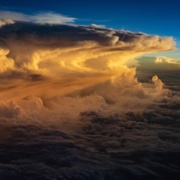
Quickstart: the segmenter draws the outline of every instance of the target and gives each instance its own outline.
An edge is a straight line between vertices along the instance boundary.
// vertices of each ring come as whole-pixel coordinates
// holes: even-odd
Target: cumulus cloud
[[[157,56],[155,59],[155,63],[164,63],[173,64],[180,65],[180,62],[175,60],[174,59],[163,56]]]
[[[52,62],[51,64],[56,64],[57,58],[59,66],[66,66],[81,67],[82,69],[89,68],[94,69],[103,67],[104,68],[111,68],[120,66],[128,61],[141,54],[159,51],[165,51],[173,49],[175,45],[174,40],[170,37],[162,37],[146,35],[141,33],[134,33],[122,31],[116,31],[111,29],[95,27],[75,26],[59,25],[55,26],[39,25],[30,23],[26,24],[22,23],[16,23],[16,24],[2,28],[0,32],[1,42],[9,51],[8,57],[13,58],[17,67],[19,66],[29,68],[39,68],[39,63],[46,64],[42,62],[42,56],[45,55],[48,62]],[[54,57],[53,63],[51,57]]]
[[[148,75],[145,81],[139,81],[137,72],[141,72],[139,68],[131,68],[139,62],[133,59],[147,53],[171,50],[175,48],[175,43],[172,37],[162,37],[126,31],[120,31],[94,25],[89,26],[61,25],[48,25],[50,16],[45,20],[40,16],[32,21],[23,19],[24,15],[18,14],[14,24],[7,24],[1,27],[0,32],[0,145],[0,165],[1,169],[0,176],[5,179],[23,179],[27,177],[35,179],[132,179],[155,179],[161,177],[163,178],[179,174],[177,158],[175,154],[179,157],[180,147],[179,131],[175,128],[179,127],[179,92],[172,92],[167,88],[161,75],[153,72],[151,76],[147,73],[142,72],[141,77]],[[155,57],[151,63],[158,65]],[[170,76],[172,83],[176,84],[175,80]]]
[[[137,59],[139,65],[137,66],[138,70],[143,71],[153,72],[157,71],[161,72],[159,71],[179,71],[180,69],[180,65],[179,61],[168,57],[160,56],[154,57],[148,56],[144,57],[146,56],[138,58]]]
[[[114,89],[122,94],[133,94],[134,91],[139,97],[144,94],[146,94],[138,81],[134,78],[135,74],[135,69],[130,69],[126,66],[131,63],[133,58],[142,54],[157,51],[174,49],[175,41],[170,37],[164,37],[152,36],[141,33],[135,33],[123,31],[117,31],[112,29],[89,26],[52,25],[39,25],[39,24],[19,22],[14,24],[4,26],[0,30],[1,59],[0,64],[2,65],[0,69],[2,78],[1,81],[4,84],[2,90],[2,97],[22,97],[30,95],[52,97],[56,95],[64,95],[80,91],[85,88],[92,87],[90,92],[92,93],[96,92],[96,88],[101,89],[107,85],[107,89],[112,87],[113,81],[120,85]],[[115,99],[115,97],[108,97],[105,99]],[[97,90],[102,93],[105,94],[104,90]],[[46,88],[46,93],[43,92],[43,88]],[[4,83],[7,78],[9,83]],[[12,92],[16,93],[17,96],[14,96]],[[105,96],[111,96],[110,94]]]
[[[158,78],[159,77],[155,75],[155,76],[152,77],[152,81],[155,85],[157,91],[161,91],[163,88],[163,82]]]
[[[1,91],[1,98],[6,99],[16,99],[31,95],[43,98],[51,98],[55,96],[68,96],[72,97],[81,96],[90,96],[95,93],[103,97],[107,103],[115,103],[124,110],[128,107],[136,108],[136,101],[138,101],[141,107],[149,104],[154,97],[153,92],[158,89],[158,94],[165,92],[160,84],[161,80],[154,81],[155,87],[152,86],[150,90],[146,88],[135,78],[136,74],[135,68],[129,68],[128,65],[132,62],[137,63],[133,59],[141,54],[159,51],[165,51],[173,49],[175,45],[173,38],[169,37],[165,37],[153,36],[141,33],[135,33],[123,30],[119,31],[103,27],[91,26],[53,25],[41,25],[34,23],[17,22],[17,23],[4,26],[0,29],[1,47],[1,75],[2,79],[0,81],[4,84]],[[147,99],[143,101],[137,99]],[[43,91],[45,87],[46,92]]]

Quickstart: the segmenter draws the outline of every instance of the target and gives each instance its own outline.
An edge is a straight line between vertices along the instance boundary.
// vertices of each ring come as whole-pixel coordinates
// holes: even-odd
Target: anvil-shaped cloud
[[[172,37],[160,37],[156,35],[149,35],[142,33],[137,33],[121,30],[116,30],[94,25],[89,26],[71,25],[66,23],[73,23],[74,19],[50,14],[30,16],[18,13],[1,13],[0,30],[0,148],[0,158],[2,159],[0,175],[3,179],[24,179],[28,177],[34,179],[146,179],[157,179],[166,177],[171,180],[170,174],[178,177],[179,164],[178,157],[180,148],[179,129],[179,105],[180,99],[177,92],[171,92],[155,73],[150,77],[146,71],[150,68],[143,61],[139,62],[134,59],[148,53],[173,50],[176,46]],[[157,58],[150,61],[149,65],[172,64],[172,60]],[[137,79],[135,64],[141,65],[142,69],[138,67],[142,72],[139,77],[143,79],[143,83]],[[172,81],[170,75],[168,82]],[[153,68],[149,69],[154,73]],[[144,78],[145,73],[148,77]]]
[[[172,37],[160,37],[156,35],[149,35],[141,33],[136,33],[120,30],[115,30],[97,26],[61,25],[52,25],[53,21],[52,21],[51,25],[41,23],[45,22],[48,23],[53,19],[60,23],[67,22],[73,22],[74,18],[68,18],[63,20],[62,16],[55,16],[58,18],[54,18],[49,14],[43,15],[44,20],[43,21],[39,15],[31,16],[18,13],[6,12],[1,12],[2,18],[5,25],[0,28],[0,39],[1,55],[0,68],[2,80],[9,79],[9,81],[14,88],[2,87],[6,89],[5,94],[10,90],[10,96],[12,90],[17,93],[16,97],[21,94],[19,90],[20,84],[26,84],[22,96],[29,95],[36,95],[41,96],[42,90],[41,85],[47,88],[48,96],[61,95],[65,95],[84,88],[94,87],[98,84],[110,82],[110,85],[117,81],[118,78],[121,83],[121,90],[125,92],[127,91],[123,88],[128,85],[135,84],[141,86],[135,78],[135,69],[127,67],[136,63],[133,59],[138,56],[147,53],[162,51],[168,51],[175,48],[175,43]],[[13,24],[11,24],[9,20],[18,21]],[[32,86],[27,84],[37,82]],[[29,92],[29,87],[34,90]],[[57,90],[59,87],[61,90]]]
[[[68,96],[72,98],[72,104],[77,103],[73,97],[89,96],[93,95],[92,99],[96,97],[92,94],[96,93],[104,99],[104,103],[116,103],[123,109],[127,109],[128,106],[132,108],[137,107],[136,102],[144,106],[149,104],[149,100],[161,98],[160,93],[167,94],[167,90],[163,90],[163,82],[160,88],[157,82],[161,82],[156,76],[154,81],[155,85],[154,90],[144,88],[142,84],[135,78],[136,72],[135,68],[128,68],[137,62],[133,58],[149,52],[168,51],[175,48],[175,43],[172,37],[160,37],[156,35],[149,35],[141,33],[135,33],[127,31],[109,29],[104,27],[92,26],[62,25],[51,25],[27,22],[17,22],[13,24],[8,24],[0,28],[0,44],[1,50],[0,59],[1,69],[0,67],[1,75],[1,99],[8,100],[20,99],[29,96],[37,96],[43,99]],[[78,106],[77,114],[87,109],[86,105]],[[89,107],[93,108],[99,105],[95,99]],[[85,104],[84,99],[81,99],[81,104]],[[142,98],[147,100],[140,101]],[[103,102],[100,99],[100,104]]]

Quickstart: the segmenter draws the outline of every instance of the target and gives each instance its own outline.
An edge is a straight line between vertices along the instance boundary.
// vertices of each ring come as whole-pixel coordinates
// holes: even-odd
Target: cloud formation
[[[162,37],[124,31],[119,31],[97,26],[53,25],[43,24],[41,18],[33,24],[30,20],[23,22],[8,23],[0,28],[0,160],[0,176],[4,179],[24,179],[28,177],[35,179],[140,179],[151,179],[179,177],[179,154],[180,150],[179,121],[179,104],[180,100],[178,92],[169,90],[161,79],[161,75],[154,73],[146,78],[147,72],[142,71],[141,77],[146,77],[145,81],[138,81],[137,69],[131,66],[139,64],[134,58],[147,53],[171,50],[175,48],[175,43],[172,37]],[[169,88],[176,85],[176,81],[170,75],[169,79],[172,83]],[[160,64],[153,60],[153,64]]]
[[[131,94],[135,93],[139,97],[143,89],[135,77],[135,69],[127,68],[136,62],[131,60],[141,54],[159,51],[165,51],[173,49],[175,45],[173,38],[167,37],[152,36],[141,33],[136,33],[124,31],[118,31],[106,28],[91,26],[54,25],[43,25],[21,22],[5,26],[0,29],[1,63],[1,76],[4,78],[0,81],[4,81],[7,78],[11,85],[4,85],[2,94],[7,97],[12,97],[12,91],[17,93],[17,96],[35,95],[42,96],[42,93],[42,86],[47,89],[47,93],[43,95],[44,96],[66,95],[75,92],[81,92],[82,89],[89,88],[91,93],[98,91],[104,94],[108,94],[101,89],[105,86],[110,91],[112,85],[116,90],[111,91],[118,91],[123,94]],[[20,88],[22,88],[23,92],[21,95],[21,92]],[[114,99],[111,97],[106,97],[109,99]]]
[[[143,57],[137,58],[139,66],[138,67],[137,66],[138,70],[145,71],[179,71],[180,69],[180,64],[178,60],[174,60],[174,59],[167,57],[161,56],[153,57],[149,56],[147,57]]]
[[[174,59],[163,56],[157,56],[155,60],[155,63],[163,63],[161,64],[165,63],[170,64],[175,64],[180,66],[180,62],[175,60]]]
[[[8,57],[15,59],[15,66],[35,66],[33,68],[39,68],[37,63],[41,63],[41,59],[44,54],[52,56],[57,55],[62,60],[58,60],[59,63],[65,66],[78,66],[82,68],[90,68],[95,69],[103,66],[103,68],[111,68],[119,66],[126,63],[129,59],[133,59],[134,57],[144,53],[172,50],[175,46],[174,40],[170,37],[162,37],[146,35],[141,33],[135,33],[123,31],[116,31],[111,29],[88,26],[90,27],[81,26],[57,25],[55,26],[41,25],[29,23],[17,23],[15,24],[3,27],[0,31],[1,43],[1,47],[9,50]],[[70,59],[72,55],[74,60]],[[53,58],[57,60],[57,57]],[[96,59],[98,60],[96,64]]]
[[[12,22],[31,22],[41,24],[64,24],[71,23],[75,22],[76,18],[65,16],[57,13],[51,12],[46,12],[34,14],[26,14],[18,12],[8,11],[0,11],[0,28],[3,25],[8,24],[12,24]]]

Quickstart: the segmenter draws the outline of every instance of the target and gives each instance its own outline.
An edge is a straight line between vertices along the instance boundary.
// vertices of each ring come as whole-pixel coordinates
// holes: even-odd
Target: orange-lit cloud
[[[135,109],[140,109],[149,105],[154,99],[158,100],[163,96],[168,96],[168,91],[163,89],[162,82],[156,76],[152,79],[156,86],[151,85],[147,88],[136,79],[136,68],[128,68],[138,62],[133,59],[141,54],[161,51],[167,51],[175,48],[175,43],[172,37],[163,37],[147,35],[142,33],[136,33],[125,31],[119,31],[103,27],[95,26],[53,25],[45,25],[34,23],[17,22],[13,24],[3,26],[0,30],[0,47],[1,45],[0,63],[1,78],[0,97],[5,103],[0,110],[6,112],[7,107],[18,107],[17,114],[28,114],[33,112],[26,110],[31,108],[25,102],[32,103],[38,99],[40,107],[35,110],[39,109],[46,114],[49,108],[53,107],[55,114],[62,109],[62,112],[69,112],[69,108],[76,114],[72,117],[77,117],[80,112],[88,110],[96,110],[108,112],[120,111],[125,112],[128,108]],[[8,105],[11,100],[15,105]],[[27,97],[33,97],[29,99],[26,101]],[[52,99],[56,98],[55,103]],[[110,104],[114,104],[111,108]],[[70,107],[74,107],[73,111]],[[87,100],[89,105],[86,105]],[[80,104],[76,107],[79,102]]]
[[[16,24],[5,27],[1,29],[1,43],[5,49],[9,51],[7,57],[14,59],[15,66],[18,68],[31,69],[35,70],[40,69],[40,65],[45,66],[45,61],[56,67],[64,68],[78,68],[87,70],[88,67],[91,70],[113,68],[126,64],[129,60],[141,54],[154,52],[171,50],[174,48],[175,44],[171,37],[160,37],[122,31],[117,31],[110,29],[96,27],[70,26],[64,25],[52,26],[32,24],[16,23]]]
[[[171,50],[175,48],[175,43],[172,37],[162,37],[124,31],[119,31],[94,25],[89,26],[61,25],[73,21],[72,19],[63,20],[51,15],[34,17],[24,17],[24,14],[13,14],[12,21],[1,21],[0,36],[0,160],[0,179],[125,179],[172,179],[171,175],[179,178],[179,166],[180,138],[179,124],[180,110],[180,96],[179,71],[174,71],[178,64],[171,60],[160,57],[149,58],[145,57],[139,60],[138,57],[148,53]],[[173,67],[167,76],[166,70],[169,66]],[[60,25],[52,25],[53,21],[62,24]]]

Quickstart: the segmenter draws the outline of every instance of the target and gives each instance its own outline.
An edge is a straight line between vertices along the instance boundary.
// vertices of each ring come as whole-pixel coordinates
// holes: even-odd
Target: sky
[[[43,11],[49,11],[72,17],[77,18],[77,23],[84,24],[100,24],[117,29],[124,29],[134,31],[142,31],[151,34],[157,34],[167,36],[173,36],[176,38],[180,38],[179,31],[180,31],[179,20],[178,18],[180,14],[179,9],[179,0],[174,0],[170,1],[170,0],[165,1],[161,0],[153,0],[149,1],[147,0],[143,1],[139,0],[133,0],[123,1],[119,0],[103,1],[94,1],[96,0],[89,1],[75,0],[77,1],[61,0],[54,0],[50,1],[44,0],[34,1],[12,0],[1,0],[0,5],[0,10],[8,10],[21,12],[28,13],[35,13]]]
[[[103,1],[94,1],[96,0],[88,1],[78,0],[74,1],[64,0],[54,0],[50,1],[46,0],[33,1],[13,0],[1,0],[0,5],[0,10],[7,11],[11,11],[22,12],[28,14],[33,14],[43,12],[52,12],[75,18],[76,18],[75,24],[87,25],[92,24],[96,24],[103,25],[109,28],[119,29],[123,29],[135,32],[143,32],[149,34],[157,34],[163,36],[173,36],[177,44],[178,49],[180,46],[180,38],[179,31],[180,33],[179,19],[180,13],[178,8],[180,4],[178,0],[169,0],[165,1],[161,0],[153,0],[149,1],[147,0],[143,1],[139,0],[133,1],[135,0],[123,1],[119,0]],[[176,59],[179,59],[180,52],[178,51],[171,53],[166,53],[168,57],[172,56]]]
[[[180,80],[180,57],[178,47],[180,35],[178,20],[179,14],[179,8],[178,1],[115,1],[60,1],[56,0],[46,1],[8,1],[1,0],[0,5],[0,169],[0,178],[9,180],[20,179],[91,179],[95,180],[110,179],[162,179],[166,180],[173,179],[178,180],[180,175]]]
[[[84,25],[95,24],[104,25],[109,28],[130,30],[136,32],[144,32],[150,34],[157,34],[163,36],[173,36],[176,41],[177,45],[177,50],[170,53],[169,52],[164,55],[179,60],[180,52],[180,34],[179,36],[180,29],[178,17],[180,16],[179,7],[179,0],[166,1],[160,0],[156,1],[156,0],[149,1],[147,0],[143,1],[139,0],[121,1],[117,0],[107,1],[94,1],[96,0],[88,1],[78,0],[74,1],[62,0],[54,0],[50,1],[46,0],[33,1],[13,0],[2,0],[0,3],[0,10],[4,10],[21,12],[29,14],[32,14],[40,12],[52,12],[76,18],[76,24],[80,24]],[[157,55],[163,55],[162,53]]]

